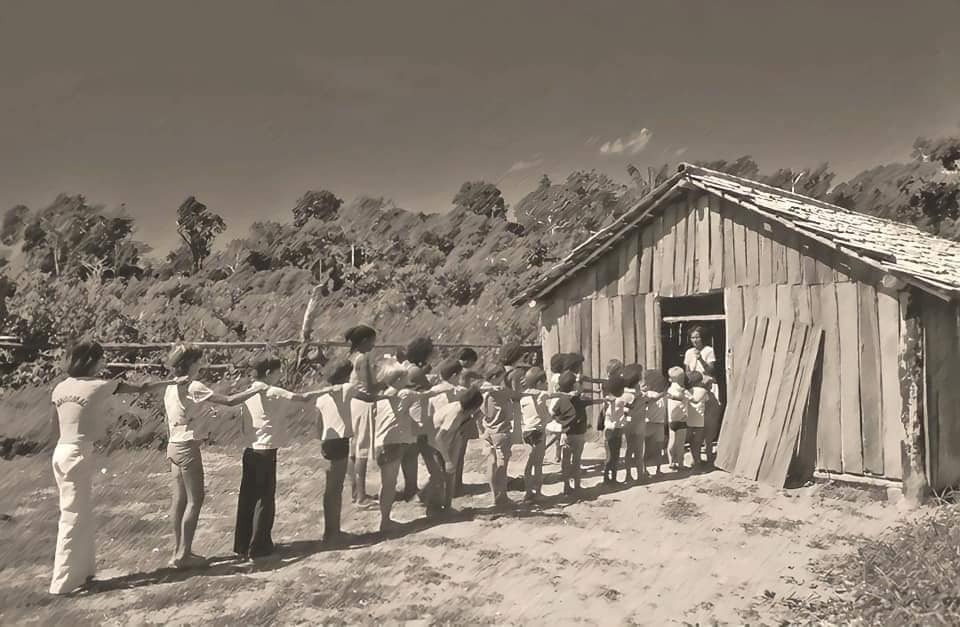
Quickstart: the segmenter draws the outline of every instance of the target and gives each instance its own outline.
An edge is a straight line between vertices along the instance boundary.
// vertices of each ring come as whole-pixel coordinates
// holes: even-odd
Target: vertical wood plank
[[[756,299],[756,314],[773,319],[777,317],[777,285],[764,285],[754,288]],[[747,306],[748,302],[745,291],[744,305]]]
[[[623,347],[624,363],[628,364],[637,362],[636,320],[635,309],[636,297],[634,295],[620,297],[620,303],[621,315],[620,319],[615,321],[621,328]]]
[[[794,286],[786,285],[774,285],[777,294],[776,299],[777,304],[776,309],[776,317],[782,321],[792,323],[795,319],[795,306],[793,301],[791,288]]]
[[[836,284],[838,315],[840,334],[841,441],[841,452],[843,472],[853,474],[863,474],[863,452],[862,441],[859,374],[860,369],[859,324],[859,299],[857,283]]]
[[[760,285],[760,265],[761,263],[759,251],[760,245],[760,235],[756,229],[760,227],[758,220],[754,219],[748,223],[748,227],[746,232],[747,272],[747,282],[751,285]]]
[[[639,295],[635,300],[634,305],[635,321],[634,328],[636,340],[636,363],[646,364],[646,332],[645,311],[646,295]]]
[[[770,237],[771,246],[772,266],[772,271],[771,282],[778,284],[788,284],[787,249],[783,242],[778,238]]]
[[[638,283],[636,293],[643,294],[649,293],[652,289],[654,261],[654,237],[656,226],[659,222],[659,216],[651,222],[645,225],[640,234],[640,261]]]
[[[743,215],[738,215],[734,218],[733,233],[735,261],[736,285],[741,286],[749,284],[748,256],[747,243],[747,229],[742,220]]]
[[[760,234],[759,239],[759,284],[776,284],[772,277],[773,273],[773,243],[768,234],[765,232]]]
[[[796,286],[790,286],[790,296],[793,308],[793,317],[798,322],[809,325],[813,325],[813,311],[811,299],[811,290],[809,286],[800,285]],[[778,305],[779,303],[779,293],[778,295]]]
[[[720,217],[723,243],[723,274],[722,279],[723,285],[726,289],[740,284],[737,282],[736,259],[734,244],[734,223],[728,211],[724,208],[721,209],[722,205],[721,201],[715,197],[711,197],[711,207],[715,212]]]
[[[699,283],[698,274],[698,262],[697,258],[698,254],[697,246],[699,242],[699,237],[697,233],[697,229],[698,223],[695,199],[691,197],[686,210],[686,232],[685,236],[686,242],[685,278],[686,276],[685,291],[686,294],[695,294]],[[704,250],[703,255],[709,254],[707,250]]]
[[[802,283],[810,285],[814,285],[819,283],[816,265],[816,260],[813,249],[810,245],[805,243],[802,247],[801,251],[802,259]]]
[[[899,371],[899,302],[895,295],[878,290],[877,295],[879,332],[880,336],[880,365],[883,443],[883,459],[884,475],[889,478],[902,479],[901,449],[899,444],[907,438],[901,420],[902,399],[900,394]]]
[[[676,205],[672,205],[665,210],[663,217],[663,228],[660,240],[657,244],[658,251],[662,256],[659,270],[660,277],[659,294],[669,296],[674,295],[675,271],[675,253],[677,209]]]
[[[880,353],[877,302],[876,289],[871,285],[859,283],[860,377],[861,418],[864,458],[864,471],[876,475],[883,475],[883,443],[880,362]]]
[[[786,247],[787,275],[787,283],[792,284],[802,284],[803,280],[802,259],[800,249],[801,244],[799,236],[792,232],[788,235]]]
[[[640,234],[636,230],[627,234],[625,241],[621,245],[623,252],[621,258],[621,262],[622,266],[618,289],[618,295],[629,295],[636,294],[638,289],[640,257],[639,246]]]
[[[841,459],[841,389],[840,334],[835,285],[824,285],[812,288],[817,294],[818,307],[816,311],[816,321],[824,330],[824,351],[821,388],[817,413],[818,419],[817,433],[818,455],[818,464],[820,468],[838,473],[843,470]]]
[[[648,294],[645,297],[644,307],[645,341],[647,368],[651,368],[662,369],[662,364],[660,358],[660,317],[659,304],[654,294]]]
[[[708,194],[703,197],[709,228],[709,266],[708,270],[709,278],[709,290],[719,290],[724,286],[723,279],[725,258],[724,253],[723,221],[719,212],[715,208],[714,197]]]
[[[759,367],[759,357],[768,324],[768,319],[753,316],[747,320],[735,347],[736,363],[734,375],[728,382],[730,391],[728,401],[724,409],[724,415],[719,436],[716,463],[717,467],[731,472],[735,469],[740,452],[743,430],[750,407],[746,400],[753,397],[747,393],[747,381],[754,377]]]
[[[609,345],[608,353],[606,357],[607,362],[611,359],[618,359],[624,364],[629,363],[626,351],[624,349],[624,331],[622,322],[623,316],[622,299],[618,297],[610,299],[608,311],[608,318],[607,322],[610,328],[608,341]]]
[[[603,377],[605,370],[605,354],[608,348],[607,343],[607,334],[609,330],[607,322],[609,315],[609,299],[599,298],[592,301],[591,321],[592,339],[591,347],[592,355],[590,373],[592,377]]]
[[[687,231],[689,208],[686,199],[681,199],[676,206],[676,220],[672,231],[674,238],[675,253],[673,290],[672,295],[687,295],[687,273],[689,269],[687,263]]]

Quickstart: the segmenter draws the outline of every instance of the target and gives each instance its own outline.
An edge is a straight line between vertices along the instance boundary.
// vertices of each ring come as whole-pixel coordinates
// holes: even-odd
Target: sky
[[[0,211],[19,203],[41,209],[62,192],[84,194],[93,203],[125,207],[139,225],[137,237],[161,248],[175,245],[175,208],[192,194],[224,217],[230,227],[225,239],[242,236],[253,220],[288,219],[295,201],[308,189],[329,189],[348,201],[359,195],[384,196],[413,211],[446,211],[464,180],[496,181],[511,204],[535,186],[542,173],[560,181],[573,170],[597,168],[623,180],[629,162],[642,168],[664,162],[754,156],[764,170],[808,167],[827,160],[843,178],[875,164],[908,159],[914,138],[960,133],[960,0],[793,0],[508,1],[254,2],[249,0],[65,2],[7,0],[0,15]]]

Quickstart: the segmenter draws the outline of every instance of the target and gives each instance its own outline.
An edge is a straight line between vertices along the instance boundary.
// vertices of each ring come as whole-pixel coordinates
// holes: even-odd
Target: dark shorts
[[[378,465],[383,466],[391,463],[400,462],[410,446],[408,443],[396,443],[392,444],[386,444],[381,447],[376,447],[375,452],[375,458]]]
[[[669,424],[669,429],[674,432],[682,430],[687,428],[687,423],[684,421],[671,421]]]
[[[529,431],[523,432],[522,437],[524,443],[532,447],[535,447],[544,442],[545,435],[543,430],[535,430],[533,431]]]
[[[350,450],[350,438],[338,438],[321,442],[321,451],[323,458],[329,461],[337,461],[345,459],[349,456]]]

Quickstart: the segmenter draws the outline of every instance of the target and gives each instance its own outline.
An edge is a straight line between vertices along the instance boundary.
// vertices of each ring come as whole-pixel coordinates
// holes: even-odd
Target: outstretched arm
[[[214,392],[205,399],[208,402],[220,405],[229,406],[235,406],[240,404],[267,389],[268,385],[261,383],[255,383],[245,390],[231,395],[226,395]]]
[[[158,381],[149,381],[135,384],[124,381],[119,382],[114,394],[135,394],[152,393],[173,384],[180,384],[188,382],[188,377],[176,377],[178,378]]]

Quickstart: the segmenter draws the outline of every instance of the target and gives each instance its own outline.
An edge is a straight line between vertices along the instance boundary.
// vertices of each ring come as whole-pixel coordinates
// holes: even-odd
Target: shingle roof
[[[576,271],[591,262],[642,225],[681,190],[694,187],[723,198],[743,208],[778,222],[789,228],[930,292],[948,298],[960,297],[960,243],[935,236],[910,225],[851,211],[844,208],[750,180],[683,163],[678,172],[638,202],[633,208],[575,248],[563,259],[513,301],[518,304],[547,295]]]

